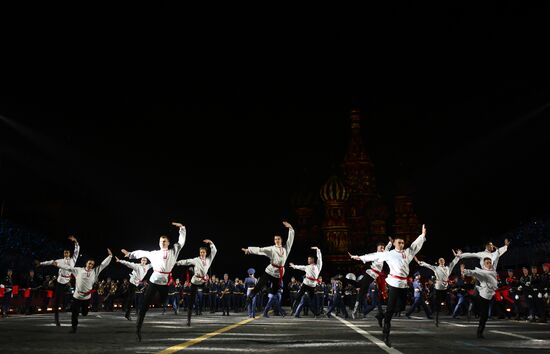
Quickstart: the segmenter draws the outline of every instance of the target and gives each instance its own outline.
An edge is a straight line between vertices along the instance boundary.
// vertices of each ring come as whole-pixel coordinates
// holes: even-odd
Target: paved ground
[[[355,353],[360,352],[383,353],[420,353],[424,354],[441,353],[505,353],[550,352],[550,325],[502,320],[489,321],[485,340],[475,339],[476,323],[469,323],[465,320],[454,320],[444,317],[439,328],[435,328],[432,321],[418,317],[410,319],[398,318],[393,321],[393,348],[389,349],[381,342],[381,331],[374,319],[347,321],[338,318],[326,319],[276,317],[255,319],[246,323],[247,317],[236,315],[223,317],[219,314],[196,317],[191,328],[183,326],[185,319],[184,315],[162,314],[156,309],[148,313],[143,330],[143,342],[137,343],[135,335],[135,324],[126,320],[120,313],[92,313],[87,317],[81,318],[78,333],[69,335],[70,323],[69,314],[62,314],[62,327],[55,327],[52,315],[15,316],[0,320],[0,353],[73,353],[77,352],[110,353],[154,353],[179,345],[173,352],[216,353],[246,352],[263,353]]]

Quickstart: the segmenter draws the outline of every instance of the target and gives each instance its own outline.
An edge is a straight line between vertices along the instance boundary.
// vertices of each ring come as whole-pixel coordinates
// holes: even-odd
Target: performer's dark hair
[[[200,247],[199,250],[205,250],[207,252],[208,251],[207,247]]]
[[[377,243],[377,247],[380,246],[384,246],[385,248],[386,244],[382,242],[378,242],[380,243]]]
[[[492,262],[492,259],[488,257],[486,257],[482,260],[485,262],[487,260],[491,260]]]

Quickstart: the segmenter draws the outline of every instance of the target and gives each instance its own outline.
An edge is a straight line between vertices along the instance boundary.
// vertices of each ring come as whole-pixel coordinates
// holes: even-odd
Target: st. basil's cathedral
[[[408,246],[420,232],[420,224],[415,212],[410,188],[398,187],[394,195],[384,198],[377,189],[374,165],[366,149],[361,132],[361,116],[358,109],[353,109],[350,118],[351,127],[348,147],[340,167],[319,189],[320,201],[315,192],[303,190],[297,192],[292,199],[292,205],[295,215],[296,241],[293,250],[305,250],[310,246],[319,245],[323,252],[325,272],[345,274],[350,271],[358,274],[362,264],[349,258],[348,251],[354,254],[374,253],[378,242],[388,243],[388,236],[403,238]]]

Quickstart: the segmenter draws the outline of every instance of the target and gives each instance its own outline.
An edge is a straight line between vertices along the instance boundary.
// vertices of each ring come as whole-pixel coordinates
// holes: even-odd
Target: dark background
[[[104,33],[86,27],[69,40],[70,28],[60,26],[20,35],[14,44],[31,48],[27,56],[13,50],[4,68],[14,79],[0,99],[0,194],[4,207],[4,217],[63,240],[69,233],[78,236],[84,253],[103,258],[104,248],[156,249],[160,233],[177,234],[168,223],[179,220],[188,226],[188,242],[181,255],[194,257],[203,237],[213,238],[220,251],[213,268],[242,274],[251,264],[262,270],[267,261],[258,257],[244,258],[240,247],[271,245],[273,232],[283,232],[282,220],[294,221],[289,199],[305,183],[316,191],[342,161],[349,137],[349,113],[352,106],[361,108],[364,142],[374,163],[380,191],[390,199],[400,178],[406,177],[415,188],[414,198],[420,221],[429,225],[426,257],[451,256],[448,248],[469,245],[481,248],[485,240],[495,238],[528,218],[548,214],[549,164],[550,92],[542,56],[547,31],[543,14],[537,9],[526,9],[509,5],[470,16],[467,9],[447,8],[434,18],[398,7],[356,14],[342,27],[322,17],[306,24],[294,18],[293,25],[254,18],[247,24],[205,24],[189,32],[189,25],[156,17],[158,27],[146,25]]]

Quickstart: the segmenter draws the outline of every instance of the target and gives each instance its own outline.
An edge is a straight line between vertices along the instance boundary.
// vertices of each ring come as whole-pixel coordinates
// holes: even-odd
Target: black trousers
[[[406,302],[408,288],[399,288],[388,285],[388,298],[383,330],[385,334],[389,335],[391,328],[391,320],[393,315],[396,311],[400,311],[405,306]]]
[[[62,301],[65,308],[67,304],[65,302],[66,296],[66,292],[69,284],[61,284],[57,282],[56,281],[55,289],[53,307],[54,316],[55,322],[59,322],[59,306]]]
[[[483,297],[479,296],[479,318],[478,333],[482,333],[485,328],[486,323],[489,315],[489,311],[491,300],[484,299]]]
[[[188,320],[190,321],[193,309],[193,305],[194,305],[198,289],[202,289],[204,288],[204,284],[200,285],[191,284],[190,290],[190,294],[189,299],[187,303],[188,312],[187,313]],[[197,307],[197,313],[199,313],[199,310],[202,304],[198,304]]]
[[[127,318],[130,314],[132,305],[134,303],[136,290],[137,288],[134,284],[130,283],[128,289],[124,303],[125,311],[125,315]]]
[[[365,294],[369,287],[371,282],[375,280],[369,276],[371,275],[365,274],[362,279],[358,282],[359,287],[359,291],[357,295],[356,302],[358,302],[360,305],[363,304],[365,298]]]
[[[141,329],[146,313],[148,309],[156,294],[159,293],[160,297],[160,303],[163,304],[167,298],[168,292],[168,285],[161,285],[155,284],[150,282],[147,287],[145,291],[143,304],[139,312],[137,323],[137,328]]]
[[[269,279],[270,281],[271,279],[271,288],[269,292],[272,294],[277,295],[278,291],[280,287],[280,279],[272,276],[266,273],[264,273],[258,280],[254,288],[249,295],[250,298],[252,298],[265,287]]]
[[[315,291],[315,287],[313,287],[306,285],[302,283],[302,284],[298,293],[297,294],[295,302],[295,306],[292,308],[296,309],[298,305],[299,305],[303,295],[307,291],[309,295],[310,302],[308,303],[312,304],[313,302],[313,298]],[[315,315],[319,315],[317,310],[316,309],[312,309]]]
[[[72,314],[71,319],[73,329],[75,330],[77,329],[79,312],[81,312],[83,316],[87,316],[89,309],[89,307],[90,299],[86,300],[81,300],[74,298],[73,299],[71,309]]]
[[[447,294],[447,290],[437,290],[436,288],[435,293],[435,301],[433,309],[437,316],[441,309],[441,304],[442,302],[446,302]]]

